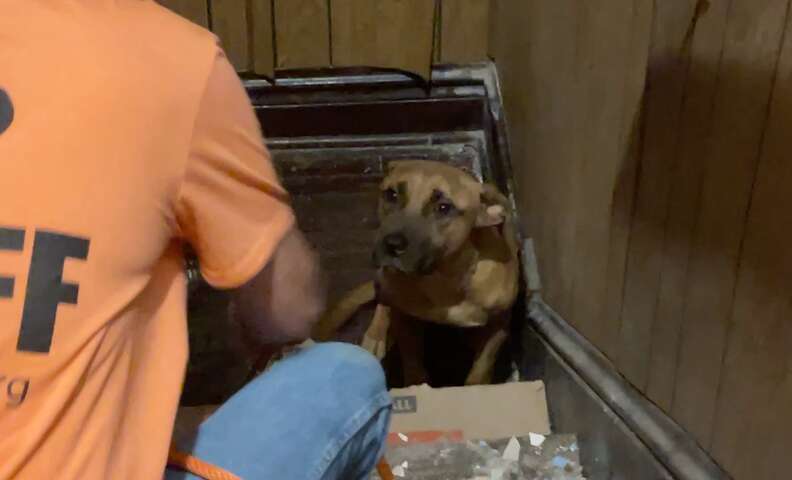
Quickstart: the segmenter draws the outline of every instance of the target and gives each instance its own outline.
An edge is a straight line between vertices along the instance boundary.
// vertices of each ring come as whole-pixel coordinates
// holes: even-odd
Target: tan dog
[[[439,162],[421,161],[399,161],[390,163],[388,174],[382,183],[379,207],[380,227],[374,253],[374,261],[378,269],[376,284],[368,283],[349,293],[321,320],[314,339],[326,339],[362,305],[376,299],[378,303],[374,318],[361,345],[382,359],[392,342],[398,346],[404,367],[405,384],[422,383],[426,378],[423,361],[422,321],[461,327],[481,327],[473,337],[476,357],[465,384],[489,384],[498,351],[506,339],[509,313],[518,292],[518,251],[509,201],[494,187],[481,183],[464,171]]]

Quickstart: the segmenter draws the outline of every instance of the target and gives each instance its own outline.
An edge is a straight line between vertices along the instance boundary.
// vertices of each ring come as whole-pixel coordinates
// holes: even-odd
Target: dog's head
[[[392,268],[407,274],[430,274],[441,260],[454,254],[462,247],[474,228],[490,227],[503,223],[507,216],[500,194],[493,188],[482,184],[469,174],[459,169],[439,162],[423,161],[400,161],[390,163],[388,174],[381,184],[379,207],[380,228],[374,253],[374,260],[377,268]]]

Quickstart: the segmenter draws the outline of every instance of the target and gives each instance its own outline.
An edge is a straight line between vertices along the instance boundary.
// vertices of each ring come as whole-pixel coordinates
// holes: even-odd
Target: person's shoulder
[[[211,56],[215,54],[218,48],[218,41],[216,36],[205,28],[177,14],[153,0],[126,0],[130,7],[131,28],[138,31],[136,37],[140,42],[145,43],[147,50],[157,49],[171,56],[186,58],[186,54],[193,54],[202,51]]]
[[[162,29],[159,33],[167,35],[180,35],[191,38],[195,41],[210,41],[214,42],[216,37],[209,31],[205,28],[192,22],[155,1],[151,0],[140,2],[141,12],[145,15],[149,16],[151,20],[157,22]]]

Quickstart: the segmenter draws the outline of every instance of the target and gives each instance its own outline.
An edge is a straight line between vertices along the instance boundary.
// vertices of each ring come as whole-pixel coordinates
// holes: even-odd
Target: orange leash
[[[382,480],[396,480],[389,465],[384,457],[377,463],[377,471],[381,479]]]
[[[241,478],[223,469],[191,455],[180,452],[171,446],[168,458],[168,465],[179,468],[192,474],[207,480],[241,480]]]

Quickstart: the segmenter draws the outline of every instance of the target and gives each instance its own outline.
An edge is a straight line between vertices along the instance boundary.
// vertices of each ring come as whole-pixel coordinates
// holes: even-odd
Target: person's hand
[[[312,328],[325,308],[325,289],[322,281],[318,257],[298,228],[293,228],[281,241],[273,256],[265,268],[249,282],[232,292],[232,314],[234,321],[240,324],[250,343],[261,349],[266,346],[274,346],[276,351],[282,345],[299,343],[309,337]]]

